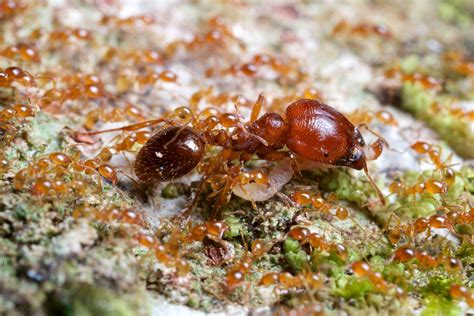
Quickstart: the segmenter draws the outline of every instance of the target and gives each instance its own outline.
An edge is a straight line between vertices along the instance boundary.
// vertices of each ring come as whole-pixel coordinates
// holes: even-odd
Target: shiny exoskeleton
[[[153,135],[137,154],[135,165],[135,172],[138,178],[144,182],[165,181],[180,177],[194,169],[204,154],[205,145],[203,140],[192,128],[185,126],[172,126],[164,129]]]
[[[200,161],[204,153],[206,143],[249,153],[255,153],[264,158],[270,153],[280,150],[286,145],[290,151],[306,159],[328,165],[344,166],[360,170],[366,167],[366,159],[363,149],[364,141],[358,130],[344,115],[327,105],[315,100],[303,99],[290,104],[286,110],[286,119],[276,113],[268,113],[243,128],[238,129],[229,137],[223,138],[207,132],[201,133],[189,127],[178,126],[170,127],[160,131],[152,137],[138,153],[135,168],[137,176],[143,181],[166,181],[183,176],[193,169]]]

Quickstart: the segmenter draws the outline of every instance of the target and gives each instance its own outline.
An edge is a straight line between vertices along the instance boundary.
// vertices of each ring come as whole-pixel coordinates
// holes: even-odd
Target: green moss
[[[368,182],[363,178],[354,177],[349,174],[347,170],[341,169],[331,169],[326,172],[319,172],[315,173],[321,189],[327,191],[335,192],[339,199],[357,203],[358,205],[362,205],[366,203],[370,197],[374,197],[376,196],[375,192]]]
[[[439,201],[430,194],[423,194],[420,196],[415,196],[411,195],[402,197],[398,197],[396,202],[388,206],[388,210],[394,212],[397,216],[403,220],[407,220],[414,219],[420,217],[426,217],[434,214],[436,210],[441,204]]]
[[[457,173],[457,176],[460,176],[463,180],[462,184],[461,185],[460,181],[456,181],[456,185],[458,186],[456,192],[459,191],[460,192],[451,198],[455,199],[461,195],[460,191],[464,189],[471,194],[474,194],[474,168],[472,167],[466,166],[461,169],[459,173]]]
[[[442,0],[438,7],[438,13],[441,18],[447,22],[455,24],[462,27],[468,27],[472,23],[473,15],[469,10],[466,10],[469,0]]]
[[[28,141],[32,147],[44,153],[48,153],[60,150],[61,146],[62,140],[60,136],[61,132],[64,126],[69,123],[57,119],[53,119],[52,117],[41,112],[38,112],[36,116],[31,122],[30,129],[28,132]]]
[[[234,216],[226,216],[224,220],[229,226],[229,230],[225,232],[224,237],[228,239],[236,237],[241,235],[241,232],[243,232],[244,225],[243,224],[238,217]]]
[[[173,199],[178,197],[189,192],[189,188],[185,185],[180,183],[169,183],[163,189],[161,193],[161,196],[166,199]]]
[[[386,262],[382,270],[382,274],[385,280],[389,282],[396,283],[396,284],[406,280],[405,270],[405,266],[402,263]]]
[[[402,106],[411,112],[416,116],[427,116],[429,112],[431,106],[434,101],[434,94],[427,90],[422,87],[422,86],[415,83],[405,82],[402,88]]]
[[[318,250],[314,250],[311,256],[311,262],[313,269],[318,270],[323,268],[327,271],[329,275],[336,278],[341,275],[344,275],[345,269],[345,261],[332,252],[328,253],[323,253]]]
[[[411,54],[413,55],[409,55],[404,58],[400,60],[400,67],[403,72],[408,74],[412,73],[416,71],[420,63],[420,57],[417,55]]]
[[[289,265],[294,272],[298,272],[302,270],[308,263],[309,257],[304,250],[302,250],[301,246],[298,241],[291,238],[287,238],[284,242],[283,246],[285,257]]]
[[[186,303],[186,305],[192,308],[198,308],[200,304],[199,299],[195,297],[190,297]]]
[[[461,282],[458,275],[441,272],[432,272],[432,274],[428,276],[428,280],[427,284],[423,286],[419,289],[421,293],[425,296],[435,295],[439,297],[443,297],[449,299],[450,297],[449,290],[452,284]]]
[[[59,313],[59,315],[70,315],[85,316],[100,315],[129,316],[136,315],[137,313],[138,302],[133,303],[125,299],[128,297],[120,296],[107,288],[99,287],[93,287],[85,285],[81,285],[76,289],[66,290],[67,293],[63,293],[58,297],[49,301],[47,308],[50,312]]]
[[[287,238],[284,242],[283,247],[285,253],[287,252],[291,252],[296,253],[300,251],[302,249],[300,243],[297,241],[291,238]]]
[[[467,146],[465,145],[474,143],[474,134],[470,126],[470,122],[466,119],[456,117],[451,114],[445,104],[449,104],[449,100],[445,100],[429,90],[425,89],[417,83],[405,82],[402,89],[402,107],[413,114],[416,118],[425,121],[431,127],[437,131],[441,138],[445,141],[460,155],[466,158],[474,158],[474,146]],[[435,102],[441,105],[441,110],[435,112],[431,111],[431,105]]]
[[[468,242],[469,241],[463,241],[463,242],[460,247],[457,248],[456,253],[456,257],[460,259],[465,267],[470,265],[474,265],[474,246],[473,244]]]
[[[415,219],[419,217],[427,217],[433,215],[440,207],[450,205],[458,205],[460,199],[465,199],[471,192],[472,178],[472,168],[468,167],[464,167],[461,171],[455,172],[456,176],[454,184],[450,185],[447,192],[442,194],[431,194],[427,192],[420,194],[408,194],[400,193],[396,195],[396,200],[385,208],[378,211],[375,214],[379,219],[385,225],[391,214],[394,213],[404,222]],[[409,171],[399,176],[398,179],[405,185],[409,187],[421,182],[429,180],[437,180],[442,181],[438,172],[434,172],[429,169],[421,173]]]
[[[9,257],[0,255],[0,279],[7,277],[7,276],[12,277],[15,275],[15,269],[13,265],[13,261]]]
[[[441,296],[433,295],[429,295],[423,299],[423,303],[424,307],[421,313],[422,316],[454,316],[461,315],[461,309],[458,303],[454,301],[448,299]]]
[[[336,295],[342,297],[346,299],[354,299],[361,303],[365,303],[365,297],[367,293],[373,292],[375,288],[370,280],[366,279],[362,279],[357,277],[353,275],[341,275],[335,282],[335,288],[333,292]]]
[[[300,251],[296,253],[290,252],[285,253],[285,256],[289,264],[293,271],[298,272],[302,270],[307,263],[308,261],[308,256],[304,251]]]

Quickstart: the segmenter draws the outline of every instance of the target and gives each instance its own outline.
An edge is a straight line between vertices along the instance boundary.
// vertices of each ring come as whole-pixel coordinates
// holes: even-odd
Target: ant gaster
[[[152,136],[137,154],[135,165],[135,171],[138,178],[145,182],[157,182],[166,181],[181,177],[195,168],[201,160],[205,151],[205,144],[215,145],[247,153],[255,153],[260,157],[266,159],[272,159],[272,154],[286,146],[291,152],[308,160],[325,165],[349,167],[358,170],[364,170],[370,182],[383,202],[384,197],[368,173],[366,155],[364,151],[365,142],[358,128],[351,123],[344,115],[333,108],[316,100],[308,99],[301,99],[290,104],[286,109],[285,118],[279,114],[270,112],[241,128],[237,127],[230,136],[224,137],[219,133],[208,131],[201,132],[184,125],[172,126],[161,130]],[[165,122],[165,118],[138,123],[120,128],[90,133],[92,135],[110,131],[126,130],[130,131]]]

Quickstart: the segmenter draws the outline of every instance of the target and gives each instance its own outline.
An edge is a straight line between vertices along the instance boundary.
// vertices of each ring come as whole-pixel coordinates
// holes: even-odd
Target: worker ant
[[[261,94],[255,105],[250,122],[242,124],[237,116],[229,113],[223,114],[219,117],[213,116],[200,120],[193,116],[190,108],[179,108],[179,116],[192,122],[193,128],[166,118],[150,120],[123,127],[88,133],[86,135],[94,135],[115,131],[134,131],[162,123],[168,123],[173,126],[162,129],[149,138],[137,154],[134,169],[137,176],[141,181],[150,183],[167,181],[181,177],[197,167],[204,156],[206,145],[220,146],[228,153],[224,161],[231,161],[229,152],[236,152],[250,157],[255,153],[260,159],[273,160],[282,160],[294,155],[323,166],[343,166],[359,170],[364,170],[371,184],[376,191],[381,201],[385,203],[383,195],[368,173],[367,160],[377,158],[381,153],[384,141],[380,138],[368,148],[372,153],[366,152],[367,147],[359,129],[365,125],[356,127],[342,114],[333,108],[317,100],[303,99],[291,103],[286,109],[285,118],[277,113],[271,112],[257,118],[264,98]],[[207,180],[210,174],[215,173],[215,169],[208,168],[203,180]],[[224,186],[227,193],[240,182]],[[225,128],[233,128],[231,132],[215,128],[219,123]],[[291,151],[281,151],[285,145]]]

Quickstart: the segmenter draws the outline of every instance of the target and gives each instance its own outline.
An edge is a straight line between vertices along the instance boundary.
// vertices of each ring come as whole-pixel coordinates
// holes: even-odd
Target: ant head
[[[338,160],[338,165],[346,166],[357,170],[362,170],[366,164],[366,156],[362,146],[356,143],[346,156]]]
[[[383,138],[378,137],[373,142],[367,143],[362,136],[358,128],[356,128],[354,132],[354,147],[348,160],[350,164],[347,166],[360,170],[363,168],[366,161],[375,160],[380,156],[383,150],[385,141]]]
[[[361,134],[357,128],[355,128],[353,133],[351,145],[347,150],[347,154],[341,158],[337,161],[337,165],[346,166],[358,170],[362,170],[366,164],[367,158],[365,150],[365,146],[366,144],[364,139]]]

